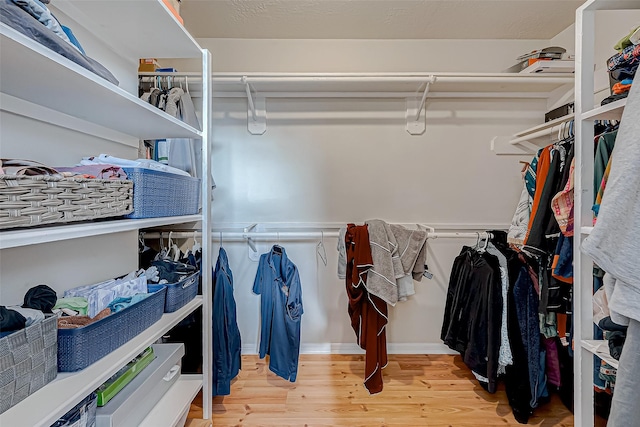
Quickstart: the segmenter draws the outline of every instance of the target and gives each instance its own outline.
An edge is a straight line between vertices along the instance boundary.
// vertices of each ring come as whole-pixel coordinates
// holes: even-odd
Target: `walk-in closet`
[[[447,0],[0,0],[0,427],[253,426],[486,426],[509,425],[640,427],[640,272],[640,222],[640,87],[633,82],[640,62],[640,0],[493,1]]]

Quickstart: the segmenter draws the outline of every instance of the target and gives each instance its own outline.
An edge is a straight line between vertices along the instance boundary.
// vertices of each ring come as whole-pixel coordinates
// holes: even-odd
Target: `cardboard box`
[[[155,72],[157,68],[162,68],[155,58],[145,58],[141,59],[140,59],[138,72]]]
[[[163,2],[167,7],[180,23],[184,25],[183,19],[180,15],[180,1],[178,0],[163,0]]]

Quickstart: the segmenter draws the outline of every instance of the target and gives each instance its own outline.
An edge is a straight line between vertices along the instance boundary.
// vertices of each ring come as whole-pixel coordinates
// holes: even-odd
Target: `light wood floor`
[[[243,356],[243,370],[233,384],[229,396],[213,398],[213,426],[220,426],[393,426],[520,426],[514,419],[503,386],[496,394],[489,394],[480,387],[458,356],[440,355],[391,355],[389,364],[384,371],[384,391],[371,397],[362,384],[364,368],[363,355],[301,355],[297,383],[289,383],[269,371],[266,361],[254,356]],[[546,426],[573,426],[573,416],[555,395],[551,402],[536,410],[528,425]],[[189,418],[202,418],[201,395],[192,404]],[[190,427],[206,426],[192,419]]]

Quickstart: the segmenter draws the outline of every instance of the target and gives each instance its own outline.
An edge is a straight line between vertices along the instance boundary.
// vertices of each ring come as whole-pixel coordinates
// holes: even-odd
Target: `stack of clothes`
[[[0,306],[0,338],[30,326],[45,319],[45,314],[51,314],[57,299],[55,291],[46,285],[38,285],[28,290],[24,297],[23,305],[4,306]]]
[[[602,105],[627,97],[634,78],[640,63],[640,26],[633,29],[613,47],[619,52],[607,60],[607,67],[610,77],[612,95],[606,98],[602,101]]]
[[[118,85],[118,80],[105,67],[95,60],[87,56],[84,50],[74,35],[71,29],[61,24],[46,6],[51,0],[0,0],[0,22],[1,22],[26,36],[112,83]]]

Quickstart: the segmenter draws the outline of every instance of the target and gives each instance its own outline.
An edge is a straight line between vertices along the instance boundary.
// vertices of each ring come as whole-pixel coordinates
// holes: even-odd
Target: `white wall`
[[[427,100],[427,130],[423,136],[410,136],[405,130],[405,103],[400,100],[303,100],[267,99],[267,133],[257,137],[247,133],[246,99],[214,99],[213,167],[217,185],[214,204],[214,226],[253,223],[294,223],[358,222],[377,217],[394,223],[509,224],[521,190],[519,157],[494,155],[488,144],[495,135],[507,135],[543,121],[545,100]],[[517,56],[529,50],[547,45],[548,41],[522,41],[284,40],[198,40],[214,53],[214,71],[273,72],[388,72],[415,71],[498,72],[512,65]],[[305,309],[302,326],[302,351],[357,351],[347,315],[345,285],[336,275],[336,239],[324,239],[330,263],[325,267],[316,254],[317,239],[302,242],[281,242],[301,272]],[[391,352],[436,352],[444,350],[439,338],[450,268],[463,243],[474,244],[475,240],[430,240],[428,262],[436,277],[417,285],[417,296],[391,309],[388,341]],[[258,263],[249,260],[246,243],[225,242],[234,276],[240,328],[245,352],[257,351],[260,298],[250,292]],[[274,241],[258,246],[266,252]]]
[[[547,40],[344,40],[284,40],[262,39],[198,39],[199,44],[213,53],[213,70],[217,72],[243,71],[276,72],[421,72],[438,71],[461,72],[465,71],[482,72],[500,72],[515,64],[515,58],[524,53],[534,49],[546,46]],[[173,61],[179,71],[197,70],[198,64],[192,61]]]

